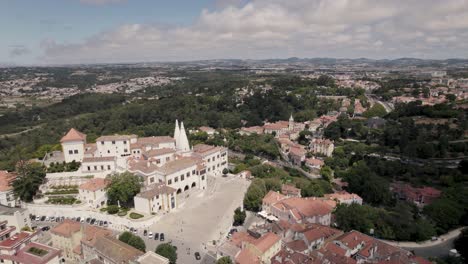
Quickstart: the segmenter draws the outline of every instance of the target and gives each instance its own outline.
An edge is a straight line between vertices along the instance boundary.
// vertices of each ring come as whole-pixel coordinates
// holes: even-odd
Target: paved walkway
[[[438,237],[438,239],[434,241],[430,240],[419,242],[403,241],[399,241],[381,240],[389,244],[396,246],[407,248],[420,248],[431,247],[436,246],[443,243],[448,240],[454,239],[459,236],[461,232],[465,227],[460,227]]]

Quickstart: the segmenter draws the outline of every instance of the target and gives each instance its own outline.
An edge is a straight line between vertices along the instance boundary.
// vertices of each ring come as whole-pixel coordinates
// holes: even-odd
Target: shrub
[[[109,205],[107,208],[107,212],[110,214],[115,214],[119,212],[119,207],[116,205]]]
[[[130,218],[134,219],[138,219],[143,217],[143,215],[136,213],[133,212],[129,214]]]
[[[122,217],[127,215],[127,211],[121,211],[117,213],[117,215]]]

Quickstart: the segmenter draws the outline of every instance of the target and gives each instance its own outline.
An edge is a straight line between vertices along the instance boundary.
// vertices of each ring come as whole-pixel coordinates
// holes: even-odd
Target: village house
[[[145,187],[143,187],[142,191],[134,197],[135,210],[141,212],[148,214],[162,212],[169,212],[172,210],[177,208],[177,201],[176,192],[177,190],[173,188],[162,183],[158,183]]]
[[[285,195],[287,197],[301,197],[301,189],[300,189],[288,184],[282,184],[281,189],[281,194]]]
[[[319,154],[324,155],[328,157],[331,157],[334,150],[334,145],[332,141],[328,139],[315,138],[311,140],[310,145],[309,147],[311,152],[315,154]]]
[[[256,239],[242,241],[241,249],[235,257],[235,264],[271,264],[271,258],[278,253],[281,249],[281,239],[275,234],[270,232]]]
[[[334,200],[339,204],[345,204],[349,205],[355,203],[361,205],[362,205],[363,201],[363,199],[358,195],[353,193],[351,194],[345,191],[341,191],[330,194],[326,194],[325,193],[324,198],[332,200]]]
[[[435,200],[441,196],[442,192],[434,188],[425,186],[426,187],[417,188],[405,183],[398,182],[392,184],[390,189],[394,194],[397,199],[404,200],[414,203],[419,206],[423,206],[431,204]]]
[[[85,203],[91,208],[99,208],[106,205],[107,201],[107,194],[106,189],[110,182],[106,179],[99,178],[91,179],[79,186],[79,199]]]
[[[0,221],[7,221],[8,223],[16,228],[16,230],[20,230],[24,227],[26,226],[31,227],[31,221],[29,215],[29,211],[27,208],[7,207],[9,206],[0,205]]]
[[[320,170],[323,165],[324,165],[324,161],[320,159],[315,158],[311,157],[313,158],[309,158],[305,159],[305,166],[313,170],[313,169]]]
[[[262,211],[264,214],[271,215],[280,220],[284,220],[293,223],[316,223],[324,225],[331,225],[331,214],[336,206],[336,201],[320,199],[313,197],[304,198],[294,197],[289,198],[277,192],[269,191],[262,201]]]

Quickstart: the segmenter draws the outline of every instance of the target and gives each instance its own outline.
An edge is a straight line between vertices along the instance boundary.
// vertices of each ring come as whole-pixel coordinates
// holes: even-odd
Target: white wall
[[[70,162],[74,160],[77,162],[81,162],[83,160],[84,154],[84,142],[82,141],[72,141],[68,142],[63,142],[62,145],[63,152],[64,154],[65,162]]]
[[[96,142],[97,150],[97,154],[102,157],[111,157],[131,154],[130,143],[130,139],[119,139],[121,140],[107,141],[98,141]]]

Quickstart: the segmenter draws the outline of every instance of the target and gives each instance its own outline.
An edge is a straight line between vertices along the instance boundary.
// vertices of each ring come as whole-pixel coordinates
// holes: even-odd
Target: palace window
[[[182,182],[185,178],[184,175],[181,175],[181,180]]]
[[[172,185],[172,180],[170,178],[168,181],[169,186],[171,183]]]
[[[101,141],[101,145],[104,145],[104,141]]]
[[[90,166],[87,166],[88,171],[92,170],[91,169]]]
[[[71,150],[69,150],[69,154],[73,154],[73,151]]]
[[[111,166],[109,165],[107,165],[108,170],[111,170]]]
[[[175,177],[174,180],[174,182],[178,182],[178,177]]]
[[[113,142],[111,143],[115,145],[115,141],[111,141]]]
[[[74,154],[78,154],[78,150],[74,150]]]
[[[123,141],[124,144],[127,144],[127,141]]]

